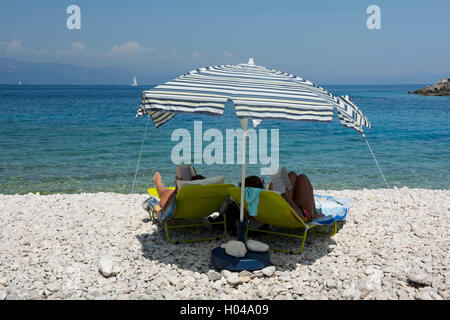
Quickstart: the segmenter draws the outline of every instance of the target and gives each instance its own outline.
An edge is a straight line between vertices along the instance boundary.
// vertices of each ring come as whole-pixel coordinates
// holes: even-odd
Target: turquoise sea
[[[135,118],[142,92],[151,86],[80,86],[0,85],[0,194],[22,194],[32,192],[51,193],[108,192],[130,193],[147,118]],[[389,183],[394,186],[442,189],[450,189],[450,97],[428,97],[409,94],[406,92],[425,86],[425,84],[411,85],[323,86],[335,95],[348,94],[369,118],[373,127],[366,134]],[[344,189],[381,188],[385,185],[365,142],[357,132],[341,126],[336,118],[332,123],[312,123],[281,121],[262,121],[260,128],[279,129],[279,151],[280,165],[308,175],[316,189]],[[171,150],[178,143],[170,140],[173,130],[184,127],[193,133],[193,120],[203,120],[203,129],[218,128],[225,134],[225,129],[240,128],[240,123],[235,114],[231,103],[222,117],[179,115],[157,130],[150,121],[135,190],[142,194],[151,184],[152,175],[159,170],[166,184],[173,184],[175,167],[171,160]],[[204,165],[196,165],[197,171],[206,176],[225,175],[227,182],[237,183],[240,179],[241,165]],[[249,165],[247,174],[259,174],[259,165]]]

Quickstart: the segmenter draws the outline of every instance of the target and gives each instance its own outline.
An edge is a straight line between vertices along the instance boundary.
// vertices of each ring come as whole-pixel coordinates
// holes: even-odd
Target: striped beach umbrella
[[[205,114],[219,116],[223,114],[226,103],[230,100],[234,103],[236,116],[241,119],[244,137],[243,136],[242,186],[244,186],[245,172],[247,119],[251,118],[255,127],[262,120],[268,119],[321,122],[332,122],[335,108],[341,124],[346,127],[356,130],[364,136],[363,127],[370,129],[371,125],[368,119],[352,101],[349,96],[334,96],[323,88],[309,81],[297,76],[261,66],[256,65],[251,57],[247,63],[206,67],[197,69],[182,75],[175,79],[143,92],[141,104],[136,116],[150,115],[156,127],[160,127],[178,114],[188,113],[195,114]],[[244,203],[244,188],[241,188],[241,203],[240,220],[243,221]]]
[[[150,115],[156,127],[159,127],[180,113],[193,113],[219,116],[223,114],[226,103],[229,99],[234,103],[236,116],[241,119],[252,118],[256,124],[263,119],[270,119],[302,121],[328,122],[332,121],[335,107],[341,124],[357,131],[363,133],[363,127],[371,128],[370,122],[348,96],[335,97],[323,88],[309,81],[297,76],[254,64],[252,58],[245,64],[216,66],[200,68],[182,75],[176,79],[157,86],[143,92],[141,105],[136,116]]]

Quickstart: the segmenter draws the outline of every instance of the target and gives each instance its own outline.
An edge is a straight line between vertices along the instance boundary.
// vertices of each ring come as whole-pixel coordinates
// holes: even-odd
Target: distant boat
[[[20,81],[19,80],[18,85],[22,85],[22,82]]]
[[[134,87],[138,86],[138,84],[135,75],[134,78],[134,79],[132,84],[130,85]]]

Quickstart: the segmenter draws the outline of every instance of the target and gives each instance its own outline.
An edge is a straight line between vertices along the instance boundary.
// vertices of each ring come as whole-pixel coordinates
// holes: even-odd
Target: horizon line
[[[14,83],[0,83],[0,86],[7,86],[5,85],[12,86],[40,86],[38,85],[45,86],[125,86],[134,87],[129,84],[108,84],[104,83],[102,84],[98,84],[66,83],[20,83],[22,84]],[[418,85],[427,85],[427,83],[369,83],[324,83],[319,86],[332,86],[336,85],[349,86],[387,86],[385,85],[392,86],[400,86],[405,85],[403,86]],[[149,86],[156,86],[163,83],[158,83],[154,84],[140,84],[136,87]]]

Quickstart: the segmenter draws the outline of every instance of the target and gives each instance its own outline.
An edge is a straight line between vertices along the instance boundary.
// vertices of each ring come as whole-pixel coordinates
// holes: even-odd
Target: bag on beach
[[[222,205],[219,211],[219,216],[215,217],[208,217],[208,222],[222,222],[224,218],[225,213],[225,218],[227,230],[232,235],[236,236],[237,228],[236,223],[239,219],[240,215],[240,210],[238,206],[234,202],[227,199]],[[213,225],[212,224],[213,228],[222,229],[222,225]]]
[[[152,211],[150,210],[155,210],[155,207],[157,203],[159,206],[159,199],[153,195],[142,202],[142,208],[147,211],[150,212]]]

